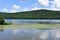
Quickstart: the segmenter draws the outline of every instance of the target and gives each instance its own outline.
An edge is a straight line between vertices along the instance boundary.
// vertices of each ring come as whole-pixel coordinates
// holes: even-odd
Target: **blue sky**
[[[53,10],[60,11],[60,0],[0,0],[0,12],[17,12],[26,11],[35,10],[44,9]]]

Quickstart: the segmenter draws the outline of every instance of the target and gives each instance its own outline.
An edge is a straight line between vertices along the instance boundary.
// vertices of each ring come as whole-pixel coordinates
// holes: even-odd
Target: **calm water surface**
[[[4,29],[0,29],[0,40],[60,40],[60,29],[50,28],[52,29],[46,28],[36,28],[38,29],[32,28],[21,28],[17,29],[11,29],[13,30],[9,29],[10,30]]]
[[[44,22],[51,23],[60,23],[60,20],[50,20],[44,19],[46,20],[38,19],[5,19],[6,22],[13,22],[15,24],[27,24],[38,23]]]
[[[24,28],[25,25],[24,26],[22,25],[22,26],[11,25],[11,26],[10,25],[0,25],[0,40],[60,40],[60,28],[32,28],[30,24],[29,25],[30,28]],[[25,24],[27,22],[27,23],[31,23],[31,22],[48,21],[48,22],[60,22],[60,20],[52,20],[50,21],[50,20],[24,20],[24,19],[5,19],[6,22],[14,22],[14,23],[18,23],[19,25],[20,23],[24,23]],[[42,27],[43,25],[39,25],[39,27]],[[52,26],[50,25],[49,27]],[[54,24],[54,26],[56,25]],[[46,25],[44,25],[45,27]],[[60,27],[60,24],[59,27]],[[38,25],[36,27],[37,27]],[[33,25],[32,25],[33,26]],[[28,27],[28,26],[27,26]],[[34,27],[35,27],[35,26]],[[22,28],[23,27],[23,28]]]

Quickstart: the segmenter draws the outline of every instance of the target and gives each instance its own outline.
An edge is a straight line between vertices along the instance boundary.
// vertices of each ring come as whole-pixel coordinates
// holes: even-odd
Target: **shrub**
[[[0,17],[0,25],[6,24],[5,23],[4,18],[2,17]]]

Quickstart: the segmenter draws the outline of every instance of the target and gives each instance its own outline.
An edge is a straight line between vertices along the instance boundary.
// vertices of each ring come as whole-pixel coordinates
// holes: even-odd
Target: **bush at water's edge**
[[[5,22],[4,18],[1,16],[0,17],[0,25],[11,25],[13,23],[11,22],[9,23]]]

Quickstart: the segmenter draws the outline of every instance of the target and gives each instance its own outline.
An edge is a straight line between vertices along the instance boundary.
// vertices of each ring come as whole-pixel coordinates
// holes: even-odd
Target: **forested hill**
[[[10,13],[6,13],[0,12],[0,16],[4,17],[6,19],[60,19],[60,11],[56,11],[44,10],[35,10],[33,11],[28,11],[22,12]]]

